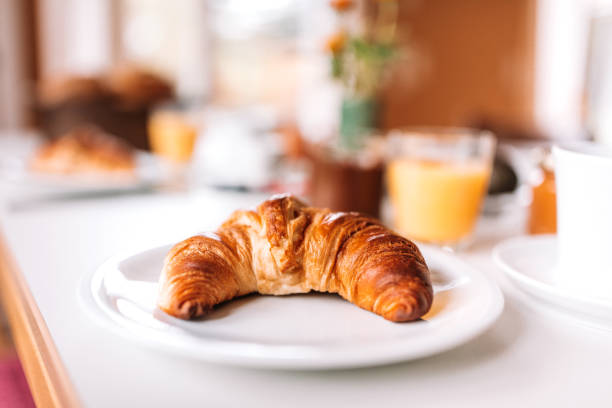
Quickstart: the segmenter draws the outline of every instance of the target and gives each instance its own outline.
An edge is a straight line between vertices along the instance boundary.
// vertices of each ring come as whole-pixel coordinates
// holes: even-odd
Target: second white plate
[[[24,189],[37,193],[50,193],[63,194],[116,191],[124,191],[147,188],[167,182],[171,176],[168,164],[152,154],[142,151],[136,151],[136,156],[135,178],[102,178],[76,175],[62,175],[38,173],[29,169],[28,164],[42,140],[32,135],[20,137],[13,135],[7,135],[0,142],[0,183],[19,191]]]
[[[83,291],[86,304],[98,319],[110,329],[150,347],[204,361],[267,368],[306,369],[327,369],[379,365],[420,358],[451,349],[473,338],[494,322],[503,309],[503,296],[496,285],[453,255],[436,249],[424,247],[422,251],[432,272],[435,294],[432,310],[420,321],[408,323],[393,323],[357,307],[335,295],[313,293],[280,297],[252,295],[223,304],[204,320],[184,321],[170,317],[156,308],[157,283],[164,258],[169,249],[170,245],[143,251],[133,251],[111,258],[84,282]]]
[[[565,311],[574,312],[591,317],[604,319],[608,321],[612,318],[612,302],[583,295],[558,285],[555,279],[555,272],[557,256],[557,240],[555,235],[536,235],[511,238],[499,244],[493,251],[493,256],[496,263],[514,283],[518,287],[525,292]]]

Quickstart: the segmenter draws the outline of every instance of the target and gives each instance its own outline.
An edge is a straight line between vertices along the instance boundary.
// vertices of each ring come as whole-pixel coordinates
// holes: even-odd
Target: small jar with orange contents
[[[554,168],[550,151],[543,152],[539,161],[536,175],[532,183],[532,201],[529,209],[528,226],[528,230],[529,234],[556,234],[557,220],[555,177]]]

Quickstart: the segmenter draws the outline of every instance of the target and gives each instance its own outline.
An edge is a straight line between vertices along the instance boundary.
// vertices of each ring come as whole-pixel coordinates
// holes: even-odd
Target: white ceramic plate
[[[451,349],[473,338],[494,322],[503,309],[503,296],[495,284],[451,254],[430,248],[421,248],[433,276],[435,295],[432,310],[420,321],[408,323],[393,323],[357,307],[335,295],[313,293],[278,297],[252,295],[223,304],[204,320],[184,321],[170,317],[156,308],[157,282],[165,254],[171,249],[168,245],[143,251],[132,251],[115,257],[106,262],[91,276],[85,280],[82,289],[86,305],[103,324],[123,335],[157,349],[211,362],[267,368],[302,369],[327,369],[379,365],[420,358]]]
[[[77,175],[63,175],[43,174],[31,171],[28,167],[28,163],[34,152],[40,144],[40,139],[32,136],[24,137],[7,136],[0,140],[0,181],[6,185],[37,192],[70,193],[117,190],[117,191],[144,188],[159,184],[167,180],[169,173],[166,165],[161,160],[149,153],[138,151],[136,157],[135,177],[127,179],[117,178],[110,178],[84,177]]]
[[[612,319],[612,302],[605,300],[584,296],[559,286],[555,283],[554,273],[557,257],[557,241],[555,235],[537,235],[511,238],[497,245],[493,252],[494,260],[511,280],[522,290],[550,304],[571,312],[576,312],[598,318]]]

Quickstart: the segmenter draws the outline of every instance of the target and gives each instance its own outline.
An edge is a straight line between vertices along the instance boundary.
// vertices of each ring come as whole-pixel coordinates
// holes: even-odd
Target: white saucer
[[[612,319],[612,301],[585,296],[560,286],[555,282],[554,275],[557,257],[557,240],[555,235],[537,235],[516,237],[506,240],[496,246],[493,252],[494,260],[511,280],[522,290],[546,302],[572,312],[576,312],[599,318]]]
[[[280,297],[252,295],[229,302],[217,308],[205,320],[185,321],[168,316],[156,307],[157,283],[164,258],[171,245],[167,245],[153,249],[130,251],[112,258],[84,280],[81,293],[87,307],[99,323],[121,335],[157,350],[204,361],[265,368],[304,369],[329,369],[380,365],[420,358],[445,351],[464,343],[481,333],[495,321],[503,309],[503,296],[496,285],[452,254],[426,247],[421,248],[432,273],[435,293],[432,309],[421,321],[406,323],[393,323],[359,308],[335,295],[313,293]]]

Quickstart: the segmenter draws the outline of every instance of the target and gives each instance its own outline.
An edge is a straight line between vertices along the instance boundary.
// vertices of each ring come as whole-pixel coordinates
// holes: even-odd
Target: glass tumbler
[[[475,129],[459,128],[422,128],[392,131],[387,140],[386,181],[393,209],[393,225],[396,230],[407,237],[418,241],[456,249],[463,248],[469,243],[481,209],[487,190],[491,173],[496,141],[492,133]]]

